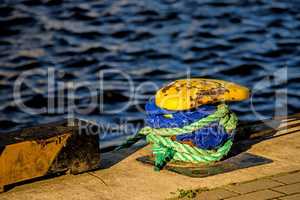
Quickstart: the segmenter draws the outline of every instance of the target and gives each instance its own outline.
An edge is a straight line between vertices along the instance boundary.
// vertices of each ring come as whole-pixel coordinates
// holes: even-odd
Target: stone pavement
[[[258,179],[253,181],[236,184],[231,184],[226,186],[211,190],[207,191],[199,190],[181,191],[180,194],[181,197],[178,199],[187,199],[210,200],[218,200],[222,199],[229,200],[264,200],[268,199],[293,200],[300,200],[300,171],[296,171],[294,172],[280,174],[264,178]]]

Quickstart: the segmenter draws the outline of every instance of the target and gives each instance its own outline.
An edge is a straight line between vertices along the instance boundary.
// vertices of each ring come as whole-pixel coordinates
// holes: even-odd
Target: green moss
[[[198,188],[200,189],[196,189],[192,190],[193,189],[187,190],[181,189],[177,189],[177,193],[174,193],[174,192],[170,194],[173,194],[177,196],[178,197],[174,199],[191,199],[195,198],[198,194],[204,191],[206,191],[209,189],[205,188]]]

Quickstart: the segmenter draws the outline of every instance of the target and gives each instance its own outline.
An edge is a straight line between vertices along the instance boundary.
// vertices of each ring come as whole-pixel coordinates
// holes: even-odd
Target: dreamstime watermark
[[[47,113],[52,114],[66,114],[68,119],[73,119],[77,115],[84,115],[95,114],[95,109],[99,114],[104,114],[115,115],[123,112],[133,106],[139,112],[145,112],[142,106],[153,94],[143,93],[146,91],[155,91],[159,89],[160,85],[153,81],[148,81],[136,83],[130,75],[124,71],[117,69],[106,69],[99,71],[96,75],[96,81],[79,81],[81,79],[76,79],[77,81],[64,81],[62,72],[51,67],[46,69],[41,69],[29,70],[21,73],[14,82],[14,89],[13,93],[14,101],[14,105],[24,112],[33,115],[43,114]],[[251,104],[251,110],[257,119],[265,119],[267,117],[257,111],[254,104],[255,95],[270,89],[275,86],[287,83],[288,77],[287,67],[283,67],[255,83],[252,88],[252,92],[250,100]],[[121,121],[120,124],[109,123],[97,125],[98,129],[93,126],[89,127],[86,125],[81,124],[82,128],[89,129],[89,133],[94,133],[116,131],[124,132],[124,126],[132,130],[127,132],[136,132],[138,128],[128,125],[127,121]],[[47,106],[39,108],[32,108],[26,104],[26,97],[23,93],[24,86],[47,97]],[[287,115],[287,88],[282,89],[275,89],[275,101],[274,116],[280,116]],[[122,104],[114,105],[115,102],[106,102],[105,98],[107,91],[120,92],[126,90],[126,95],[127,101],[122,102]],[[41,77],[46,82],[45,86],[41,89],[34,86],[33,81],[36,76]],[[119,84],[112,84],[111,80],[106,77],[119,77]],[[83,106],[81,102],[82,95],[77,94],[83,90],[85,91],[84,99],[88,99]],[[188,69],[186,75],[187,80],[191,77],[191,70]],[[273,128],[274,124],[266,124]]]

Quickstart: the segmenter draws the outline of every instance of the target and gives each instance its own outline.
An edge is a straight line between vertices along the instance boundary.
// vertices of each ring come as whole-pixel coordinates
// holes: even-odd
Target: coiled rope
[[[139,134],[147,135],[151,133],[156,134],[162,136],[170,136],[183,134],[192,132],[210,124],[210,123],[219,121],[219,124],[223,126],[226,130],[228,133],[232,130],[236,128],[237,122],[237,118],[235,114],[229,111],[229,110],[228,106],[224,104],[219,104],[221,105],[218,105],[217,111],[211,114],[206,117],[199,120],[191,124],[185,126],[181,128],[152,128],[147,126],[140,130]]]
[[[140,139],[146,136],[147,142],[152,143],[152,150],[155,157],[155,169],[158,170],[162,169],[166,163],[172,160],[185,162],[196,163],[209,163],[218,161],[228,154],[231,148],[235,128],[236,128],[238,119],[236,115],[230,111],[228,106],[224,104],[217,105],[217,110],[203,118],[190,124],[186,125],[182,127],[162,128],[155,128],[147,126],[140,130],[138,134],[134,137],[129,139],[125,144],[121,145],[118,149],[130,146]],[[195,133],[195,131],[200,131],[199,133],[203,134],[201,131],[207,127],[212,124],[217,124],[219,128],[223,128],[226,133],[231,136],[227,140],[221,143],[213,149],[204,149],[175,141],[170,138],[173,136],[180,136]],[[217,133],[209,133],[212,134],[219,134]]]
[[[157,128],[145,127],[140,130],[139,134],[146,135],[147,142],[153,144],[152,149],[153,153],[155,156],[155,169],[158,170],[162,168],[169,160],[174,160],[193,163],[209,163],[213,162],[218,161],[224,157],[231,150],[233,136],[215,150],[209,150],[203,149],[176,141],[174,141],[169,137],[179,135],[191,133],[207,126],[212,123],[217,122],[225,129],[228,134],[232,134],[237,124],[237,118],[235,114],[229,111],[228,106],[224,104],[220,104],[215,112],[191,124],[184,126],[180,128]]]

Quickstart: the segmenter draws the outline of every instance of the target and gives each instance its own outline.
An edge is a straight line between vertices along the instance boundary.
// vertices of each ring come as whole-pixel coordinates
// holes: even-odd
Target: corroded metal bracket
[[[4,134],[0,134],[0,192],[4,192],[4,186],[52,174],[69,171],[70,173],[75,174],[98,168],[100,163],[100,157],[99,138],[97,134],[90,134],[87,132],[79,131],[80,129],[77,124],[70,126],[65,122],[60,123],[56,123],[23,129],[24,130]]]

